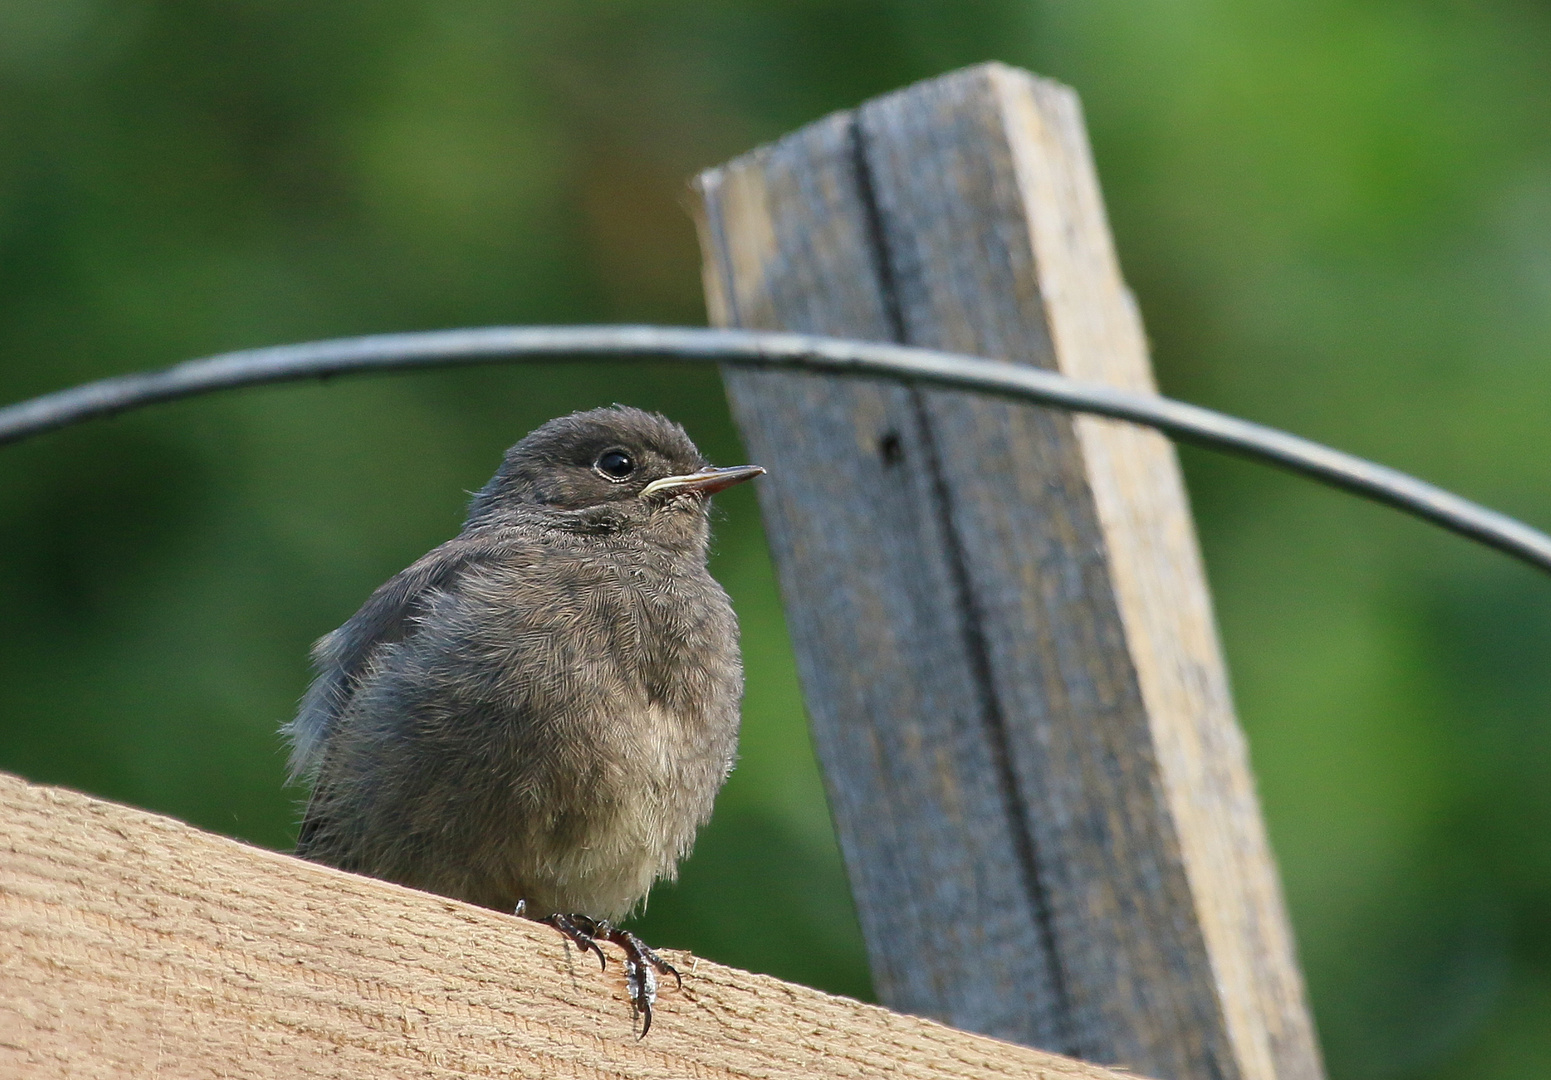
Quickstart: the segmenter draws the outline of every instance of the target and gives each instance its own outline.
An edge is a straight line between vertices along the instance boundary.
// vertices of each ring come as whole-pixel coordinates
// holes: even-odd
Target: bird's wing
[[[379,650],[385,645],[405,639],[413,632],[413,623],[433,594],[449,588],[473,567],[507,556],[521,539],[503,528],[467,532],[437,547],[378,588],[353,617],[313,645],[312,655],[316,676],[299,707],[297,717],[283,729],[293,745],[288,763],[292,780],[314,773],[321,763],[328,738]]]

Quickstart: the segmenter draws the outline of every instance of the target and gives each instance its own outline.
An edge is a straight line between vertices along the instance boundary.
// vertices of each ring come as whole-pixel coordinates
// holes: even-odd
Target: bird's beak
[[[656,495],[674,495],[686,492],[692,492],[708,496],[765,473],[765,469],[755,464],[721,468],[708,466],[693,473],[661,478],[651,482],[640,492],[641,498]]]

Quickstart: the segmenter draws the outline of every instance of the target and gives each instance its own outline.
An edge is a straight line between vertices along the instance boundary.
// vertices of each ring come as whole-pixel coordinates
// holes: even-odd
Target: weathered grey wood
[[[982,1032],[1174,1079],[1315,1080],[1323,1074],[1232,700],[1173,448],[1152,431],[957,393],[800,374],[727,371],[728,395],[753,457],[772,470],[760,490],[815,735],[880,994],[890,1005]],[[1150,390],[1145,340],[1113,253],[1075,96],[1065,88],[995,64],[945,76],[824,120],[700,177],[708,307],[716,325],[808,331],[960,350]]]

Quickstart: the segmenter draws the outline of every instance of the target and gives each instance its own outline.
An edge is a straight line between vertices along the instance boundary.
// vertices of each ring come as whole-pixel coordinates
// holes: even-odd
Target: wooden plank
[[[880,994],[891,1006],[991,1034],[1169,1078],[1317,1080],[1322,1068],[1218,642],[1183,485],[1170,444],[1151,431],[963,394],[812,375],[727,371],[727,392],[753,458],[771,468],[760,493],[817,743]],[[828,118],[699,178],[707,302],[715,325],[816,332],[973,352],[1147,391],[1153,386],[1140,319],[1119,275],[1075,95],[1063,87],[996,64],[948,75]]]
[[[602,977],[591,957],[578,957],[547,927],[254,848],[155,815],[0,775],[0,1077],[406,1077],[767,1078],[900,1076],[918,1080],[1031,1077],[1065,1080],[1122,1080],[1106,1070],[673,953],[686,975],[684,992],[663,991],[651,1035],[634,1039],[618,962]]]

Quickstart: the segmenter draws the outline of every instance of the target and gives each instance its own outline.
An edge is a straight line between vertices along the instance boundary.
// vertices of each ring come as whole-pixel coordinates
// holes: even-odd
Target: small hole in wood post
[[[888,430],[879,440],[878,447],[885,466],[896,466],[904,460],[904,451],[901,440],[897,432]]]

